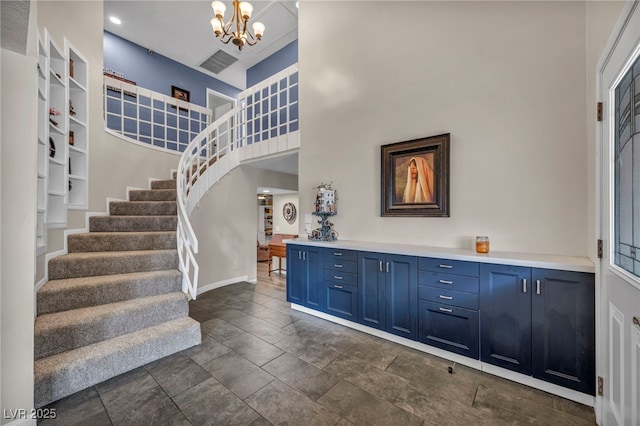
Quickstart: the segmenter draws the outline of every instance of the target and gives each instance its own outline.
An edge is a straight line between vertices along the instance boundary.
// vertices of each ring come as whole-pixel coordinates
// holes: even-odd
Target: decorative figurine
[[[337,196],[336,191],[331,188],[332,183],[326,184],[322,183],[317,188],[318,191],[316,196],[315,205],[315,210],[312,214],[319,216],[318,222],[321,226],[313,230],[309,235],[308,239],[319,241],[337,241],[338,233],[332,228],[334,224],[329,221],[329,217],[337,214]]]

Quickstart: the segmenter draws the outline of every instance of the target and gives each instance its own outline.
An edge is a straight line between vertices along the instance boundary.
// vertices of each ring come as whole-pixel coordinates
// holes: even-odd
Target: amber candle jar
[[[479,253],[488,253],[489,251],[489,238],[486,236],[477,236],[476,239],[476,252]]]

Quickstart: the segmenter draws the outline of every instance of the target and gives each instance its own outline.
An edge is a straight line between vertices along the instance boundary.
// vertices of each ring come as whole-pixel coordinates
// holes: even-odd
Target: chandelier
[[[210,20],[215,36],[219,37],[224,44],[228,44],[229,40],[241,50],[245,44],[251,46],[255,45],[261,39],[265,29],[265,25],[259,22],[254,22],[252,26],[255,34],[252,34],[247,25],[254,7],[249,2],[233,0],[233,11],[231,19],[226,24],[224,21],[224,15],[227,7],[220,1],[213,1],[211,5],[214,12],[215,17]]]

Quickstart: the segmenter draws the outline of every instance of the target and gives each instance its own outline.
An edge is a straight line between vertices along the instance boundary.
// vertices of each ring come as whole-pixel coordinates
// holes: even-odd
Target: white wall
[[[256,263],[257,259],[256,244],[257,221],[258,215],[256,204],[256,188],[260,186],[273,187],[292,190],[297,190],[297,176],[269,171],[241,165],[211,188],[208,194],[200,200],[200,204],[191,214],[191,222],[199,241],[199,251],[197,258],[200,268],[199,287],[244,276],[251,280],[256,279]]]
[[[339,214],[333,220],[341,239],[410,243],[450,247],[471,248],[474,235],[489,235],[492,249],[587,256],[589,223],[588,146],[586,116],[586,7],[584,2],[393,2],[392,7],[378,2],[331,2],[301,2],[299,13],[300,116],[302,144],[299,156],[300,186],[300,205],[312,206],[314,185],[332,180],[340,195]],[[450,218],[384,218],[380,216],[380,145],[451,132]],[[359,38],[352,43],[343,42],[353,37],[351,24],[357,21],[361,34],[378,35],[380,18],[401,28],[396,37]],[[325,31],[328,20],[332,31]]]
[[[297,193],[293,194],[289,194],[273,195],[273,233],[286,234],[298,234],[298,225],[299,219],[298,214],[300,206],[299,203],[299,198]],[[296,209],[296,219],[290,224],[284,219],[283,210],[284,205],[289,202],[293,203]]]
[[[1,285],[0,332],[1,346],[0,364],[2,424],[9,423],[9,409],[31,409],[34,405],[33,390],[34,335],[33,331],[34,301],[33,277],[35,273],[34,258],[35,242],[36,174],[36,114],[37,86],[35,48],[35,25],[29,31],[29,43],[26,56],[2,49],[1,55],[2,119],[0,157],[1,208],[0,281]]]

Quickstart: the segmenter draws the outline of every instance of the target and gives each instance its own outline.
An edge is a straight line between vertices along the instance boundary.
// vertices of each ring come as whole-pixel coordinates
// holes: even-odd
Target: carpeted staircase
[[[176,232],[177,220],[175,180],[152,181],[151,189],[130,191],[129,202],[110,202],[110,216],[90,217],[90,233],[70,235],[68,239],[68,253],[49,260],[49,281],[38,291],[35,329],[35,406],[40,407],[139,366],[201,343],[200,324],[188,317],[188,302],[185,294],[181,292],[182,275],[177,268]]]

